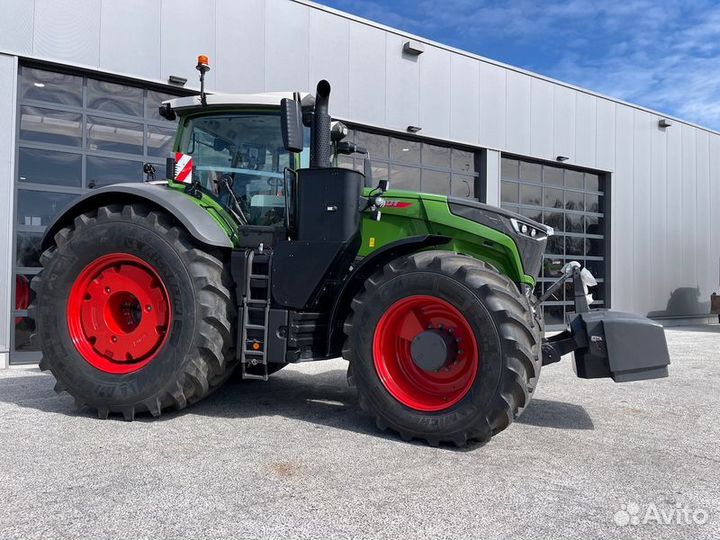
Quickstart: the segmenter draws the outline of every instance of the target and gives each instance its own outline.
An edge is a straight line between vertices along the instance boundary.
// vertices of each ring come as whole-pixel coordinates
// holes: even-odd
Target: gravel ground
[[[76,411],[71,397],[53,393],[53,378],[33,368],[15,368],[0,372],[0,539],[61,538],[424,538],[428,537],[535,538],[720,538],[720,427],[720,326],[667,331],[673,362],[669,379],[620,384],[607,380],[586,381],[575,378],[567,359],[544,370],[536,397],[521,419],[485,446],[459,450],[406,443],[387,433],[379,433],[370,419],[360,414],[345,380],[345,364],[341,360],[291,367],[275,375],[270,382],[231,383],[197,406],[156,419],[98,421],[87,411]]]

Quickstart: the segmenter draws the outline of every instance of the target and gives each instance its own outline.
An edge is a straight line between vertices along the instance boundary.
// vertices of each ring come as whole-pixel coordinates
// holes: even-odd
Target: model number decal
[[[413,206],[414,203],[399,201],[395,200],[391,200],[387,199],[386,202],[385,207],[396,208],[401,208],[399,209],[406,208],[412,206]]]

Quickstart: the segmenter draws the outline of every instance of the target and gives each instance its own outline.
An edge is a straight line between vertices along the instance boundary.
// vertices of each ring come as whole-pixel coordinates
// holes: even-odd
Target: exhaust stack
[[[324,168],[330,166],[331,152],[331,118],[328,112],[329,97],[331,90],[330,83],[326,80],[321,80],[317,86],[312,127],[310,168]]]

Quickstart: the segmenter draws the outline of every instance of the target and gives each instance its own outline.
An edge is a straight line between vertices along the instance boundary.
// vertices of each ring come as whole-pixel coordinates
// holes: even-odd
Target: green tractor
[[[160,108],[164,118],[179,119],[174,151],[165,180],[153,181],[154,169],[146,164],[147,182],[112,185],[93,190],[65,209],[48,229],[42,242],[42,272],[31,282],[36,292],[35,318],[44,354],[40,367],[53,373],[58,386],[103,418],[116,413],[131,421],[139,412],[159,416],[165,409],[181,409],[202,399],[225,382],[237,367],[243,378],[264,379],[289,364],[343,357],[348,361],[348,382],[356,388],[360,406],[375,418],[379,429],[391,428],[407,440],[418,438],[431,444],[485,442],[516,419],[528,405],[538,383],[541,367],[573,351],[578,377],[609,377],[622,381],[666,376],[669,359],[662,327],[640,316],[588,309],[589,272],[572,263],[545,297],[569,280],[574,286],[577,312],[566,331],[544,340],[541,301],[532,295],[550,228],[525,217],[470,200],[388,189],[388,181],[372,182],[367,151],[343,140],[348,130],[328,115],[330,84],[321,80],[315,97],[304,94],[201,95],[171,100]],[[339,154],[365,154],[365,173],[332,166]],[[208,63],[202,58],[197,68],[204,74]]]

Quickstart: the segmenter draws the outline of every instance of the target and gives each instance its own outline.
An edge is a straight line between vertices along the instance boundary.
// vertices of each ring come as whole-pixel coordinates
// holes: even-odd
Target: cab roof
[[[203,107],[199,95],[190,96],[164,101],[162,105],[169,104],[172,109],[178,112],[209,107],[215,108],[226,107],[248,106],[271,107],[279,107],[282,99],[293,99],[293,92],[268,92],[270,93],[246,94],[207,94],[206,99],[207,105]],[[309,93],[300,93],[302,107],[307,107],[312,106],[314,99]]]

